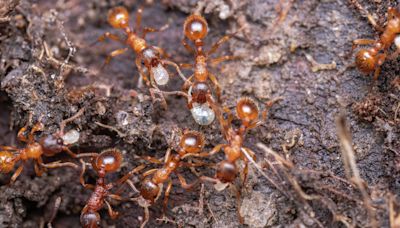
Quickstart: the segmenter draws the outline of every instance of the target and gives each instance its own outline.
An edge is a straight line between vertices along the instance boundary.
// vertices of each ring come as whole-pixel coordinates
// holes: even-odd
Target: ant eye
[[[204,145],[204,136],[200,133],[196,131],[189,131],[183,135],[180,142],[180,146],[185,152],[192,153],[196,153],[200,152]]]
[[[64,143],[64,142],[62,138],[58,138],[57,141],[58,146],[59,145],[63,145]]]
[[[193,41],[195,40],[202,39],[207,35],[208,31],[208,26],[206,21],[202,16],[196,15],[190,15],[186,20],[184,24],[184,33],[187,38]]]
[[[128,27],[129,19],[129,14],[126,8],[122,7],[115,7],[108,12],[108,21],[112,27],[119,29],[122,28],[126,28]]]
[[[116,149],[112,149],[104,151],[95,159],[95,163],[94,165],[97,170],[99,170],[102,168],[107,172],[114,172],[119,169],[119,168],[122,163],[122,159],[123,161],[122,155],[120,151]]]
[[[245,97],[240,99],[239,100],[236,107],[236,111],[239,118],[243,121],[249,122],[253,121],[257,119],[259,114],[259,110],[255,102],[250,98]]]

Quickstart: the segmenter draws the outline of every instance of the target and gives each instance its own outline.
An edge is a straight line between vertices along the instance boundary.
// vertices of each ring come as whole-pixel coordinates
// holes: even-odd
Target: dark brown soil
[[[384,62],[379,79],[375,81],[351,67],[339,76],[339,71],[351,63],[354,58],[347,58],[354,38],[376,38],[379,34],[369,23],[365,16],[346,0],[328,1],[285,1],[281,8],[278,0],[216,1],[200,0],[205,3],[204,15],[209,23],[210,31],[205,43],[209,45],[225,34],[234,32],[244,25],[248,27],[220,48],[216,55],[232,54],[243,58],[224,63],[213,70],[223,88],[223,104],[233,108],[238,97],[251,96],[261,103],[280,96],[285,98],[271,108],[267,122],[248,134],[245,144],[256,152],[260,165],[265,162],[266,153],[255,145],[261,142],[295,164],[290,168],[282,168],[275,173],[265,165],[265,170],[281,189],[279,190],[252,167],[249,181],[243,189],[240,210],[245,219],[245,225],[239,224],[235,194],[229,189],[219,192],[210,184],[206,184],[200,201],[200,187],[186,193],[175,179],[167,214],[177,223],[158,224],[156,218],[161,217],[162,199],[150,208],[151,218],[148,227],[172,227],[178,225],[185,227],[345,227],[344,221],[339,222],[338,215],[346,217],[345,221],[360,227],[370,227],[373,222],[356,187],[344,184],[331,176],[346,178],[335,121],[341,110],[345,112],[352,133],[357,165],[370,196],[378,227],[389,227],[389,194],[394,194],[394,201],[399,202],[400,192],[400,86],[398,60]],[[208,150],[223,141],[217,121],[207,127],[200,127],[193,121],[183,98],[167,96],[168,110],[164,111],[159,103],[153,103],[146,88],[137,88],[138,76],[133,52],[115,58],[103,70],[101,67],[108,53],[122,46],[117,42],[94,43],[100,35],[107,31],[115,32],[107,22],[107,11],[113,6],[124,5],[131,11],[133,22],[139,5],[144,7],[143,25],[159,28],[167,23],[169,27],[164,31],[148,35],[149,42],[164,48],[174,62],[191,62],[193,58],[181,45],[183,22],[199,1],[165,0],[151,4],[138,1],[48,1],[2,0],[0,4],[0,111],[0,145],[20,145],[15,134],[27,121],[29,112],[33,112],[33,123],[40,118],[47,128],[42,134],[57,132],[59,122],[75,114],[80,108],[85,107],[85,114],[67,128],[80,130],[80,140],[72,149],[76,151],[98,151],[112,147],[121,149],[125,156],[124,168],[109,179],[115,179],[141,163],[136,156],[145,155],[162,157],[167,149],[173,132],[187,128],[202,131],[206,136]],[[32,167],[28,162],[25,170],[13,185],[7,186],[10,174],[0,176],[0,227],[38,227],[49,219],[56,197],[63,198],[53,227],[79,227],[80,212],[91,192],[82,188],[78,181],[79,171],[66,168],[52,170],[40,177],[36,176]],[[111,220],[105,208],[101,213],[103,227],[139,227],[143,209],[136,204],[126,202],[112,206],[122,214],[117,220]],[[392,1],[361,1],[362,5],[382,24],[386,19],[386,12]],[[183,82],[175,76],[164,90],[179,90]],[[292,3],[286,18],[278,23],[279,10],[284,8]],[[304,199],[296,185],[307,195],[319,195],[318,199]],[[214,173],[213,168],[198,168],[199,172],[209,175]],[[184,175],[192,183],[196,176],[185,170]],[[223,154],[207,160],[211,163],[223,160]],[[93,183],[96,177],[95,172],[88,172],[88,181]],[[96,122],[113,126],[118,132],[99,126]],[[48,56],[44,51],[45,43],[53,56]],[[45,160],[69,159],[66,155]],[[112,86],[110,95],[103,86]]]

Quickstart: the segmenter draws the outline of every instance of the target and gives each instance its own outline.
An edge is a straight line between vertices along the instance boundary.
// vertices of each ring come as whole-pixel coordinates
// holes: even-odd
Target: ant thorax
[[[157,85],[165,85],[168,83],[169,79],[169,74],[160,61],[160,55],[158,51],[151,47],[144,49],[142,53],[144,62],[146,67],[149,69],[150,73]]]
[[[198,101],[196,96],[194,100],[192,95],[193,85],[197,85],[195,84],[194,84],[189,88],[188,93],[188,99],[189,103],[192,103],[192,107],[191,110],[190,110],[195,121],[197,123],[200,125],[207,125],[211,124],[214,120],[215,118],[215,114],[208,103],[208,102],[199,100]]]

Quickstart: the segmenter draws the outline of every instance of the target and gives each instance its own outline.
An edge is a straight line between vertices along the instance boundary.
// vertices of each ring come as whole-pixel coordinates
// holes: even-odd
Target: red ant
[[[368,14],[368,17],[372,24],[379,30],[383,32],[381,36],[377,40],[365,39],[358,39],[353,41],[353,45],[352,50],[354,50],[356,46],[361,45],[372,45],[372,47],[368,49],[360,49],[356,55],[355,63],[358,69],[363,73],[368,74],[374,71],[374,81],[379,77],[381,66],[387,58],[390,59],[395,59],[399,55],[400,47],[400,38],[398,35],[400,32],[400,12],[398,8],[388,7],[388,19],[386,27],[384,29],[379,26],[373,21],[372,16]],[[393,42],[397,46],[397,50],[393,54],[388,57],[387,53]]]
[[[212,102],[213,109],[216,111],[216,115],[220,123],[223,135],[227,143],[217,145],[209,152],[205,152],[192,155],[192,156],[205,157],[213,155],[223,150],[226,158],[217,164],[216,170],[216,174],[214,178],[203,176],[198,179],[204,181],[212,182],[216,184],[225,184],[232,183],[236,178],[239,171],[235,161],[243,160],[245,165],[243,172],[243,186],[246,181],[248,172],[248,165],[249,161],[254,161],[256,157],[253,151],[243,145],[246,132],[251,129],[255,128],[261,124],[267,117],[268,110],[279,98],[267,103],[265,109],[262,113],[261,118],[259,116],[260,112],[256,103],[250,98],[245,97],[238,100],[236,107],[236,112],[237,116],[241,121],[241,126],[237,129],[233,129],[232,124],[233,116],[228,108],[223,108]],[[240,191],[236,190],[237,194],[238,205],[239,205]],[[239,213],[240,222],[243,223],[243,219]],[[223,118],[225,113],[227,114],[227,119]]]
[[[12,146],[0,146],[1,151],[0,152],[0,172],[5,173],[11,172],[19,160],[24,162],[31,159],[35,161],[34,166],[35,171],[38,176],[41,176],[43,172],[42,168],[53,168],[66,167],[79,168],[76,164],[69,162],[62,163],[59,161],[48,163],[43,163],[42,156],[50,157],[62,152],[65,151],[74,158],[80,157],[91,156],[91,154],[76,154],[70,150],[67,146],[64,145],[63,135],[65,125],[83,114],[84,109],[81,109],[77,114],[70,118],[65,120],[60,123],[60,131],[54,134],[44,136],[37,141],[35,141],[34,135],[36,132],[44,130],[44,125],[40,122],[34,125],[27,137],[25,135],[29,124],[30,124],[32,116],[30,115],[27,125],[20,129],[17,135],[18,140],[27,144],[25,148],[19,148]],[[24,166],[20,165],[11,178],[10,183],[14,182],[23,170]]]
[[[140,74],[141,78],[145,81],[148,86],[153,86],[150,90],[151,96],[155,99],[154,94],[159,94],[165,108],[166,108],[166,102],[162,92],[158,87],[158,85],[162,86],[167,84],[169,80],[169,74],[164,65],[170,65],[176,68],[179,75],[185,80],[186,79],[180,70],[178,65],[170,61],[161,58],[161,54],[165,55],[164,52],[161,48],[154,46],[149,46],[145,39],[147,33],[159,31],[157,29],[146,27],[142,30],[141,36],[138,35],[140,29],[142,14],[142,8],[137,10],[136,27],[132,30],[129,26],[129,13],[125,7],[116,7],[109,10],[108,15],[108,21],[111,26],[116,29],[121,29],[125,32],[127,37],[124,42],[116,35],[107,32],[98,38],[98,41],[102,42],[107,38],[117,41],[122,42],[130,47],[136,54],[136,60],[135,62]],[[105,64],[108,64],[113,57],[120,55],[126,52],[129,48],[123,48],[112,51],[107,58]],[[142,60],[150,76],[150,81],[148,78],[142,67]]]
[[[98,178],[95,186],[88,184],[86,184],[83,177],[86,169],[86,163],[82,160],[80,160],[82,164],[82,171],[80,177],[80,182],[85,188],[92,189],[93,192],[86,204],[81,213],[80,220],[83,227],[88,228],[97,228],[100,224],[100,216],[98,211],[106,204],[110,217],[113,219],[117,218],[118,212],[114,211],[107,199],[113,199],[121,201],[124,199],[120,195],[111,193],[110,190],[116,186],[122,185],[130,177],[144,168],[144,165],[139,166],[134,169],[115,182],[110,183],[106,183],[105,176],[110,173],[116,172],[121,166],[123,159],[121,152],[116,149],[108,149],[94,156],[92,160],[92,166],[98,175]]]
[[[203,41],[208,32],[208,25],[206,19],[199,14],[196,13],[189,16],[185,21],[183,28],[184,36],[194,43],[195,49],[192,48],[183,38],[182,42],[183,46],[190,52],[195,54],[195,64],[180,64],[181,67],[190,68],[194,68],[194,74],[185,81],[184,89],[190,86],[187,94],[188,100],[188,106],[196,122],[201,125],[209,125],[215,119],[215,114],[206,98],[211,92],[208,83],[209,78],[214,85],[216,90],[216,94],[219,101],[221,96],[221,88],[217,80],[216,76],[207,69],[207,64],[209,63],[214,66],[224,61],[236,59],[239,57],[233,56],[224,56],[213,59],[210,59],[210,55],[214,53],[220,46],[222,44],[230,39],[234,34],[230,35],[226,35],[213,44],[210,50],[206,52],[203,49],[204,45]],[[190,81],[194,79],[194,83]]]
[[[177,169],[180,167],[192,167],[205,165],[202,163],[188,163],[182,162],[182,158],[197,154],[201,151],[204,146],[204,136],[200,133],[196,131],[186,131],[183,135],[180,140],[178,153],[170,156],[170,148],[167,152],[163,168],[147,170],[143,175],[144,178],[141,183],[140,188],[140,197],[131,199],[137,201],[141,206],[145,208],[145,219],[141,226],[142,228],[148,222],[149,216],[148,206],[154,203],[158,199],[162,192],[163,183],[168,182],[168,184],[165,193],[163,205],[163,219],[166,219],[165,214],[172,185],[171,174],[176,173],[181,185],[185,189],[191,189],[195,184],[188,184],[182,175],[178,173]],[[152,163],[161,164],[163,163],[159,160],[148,156],[143,158]],[[151,177],[146,177],[151,175]]]

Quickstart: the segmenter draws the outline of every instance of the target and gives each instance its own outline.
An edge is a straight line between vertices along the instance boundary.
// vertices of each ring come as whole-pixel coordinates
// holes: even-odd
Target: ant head
[[[208,32],[208,25],[206,21],[202,16],[198,15],[191,15],[185,20],[184,27],[184,35],[189,39],[192,41],[205,38]]]
[[[97,156],[93,162],[93,166],[97,171],[104,170],[105,173],[109,173],[117,171],[120,167],[122,163],[123,159],[122,155],[120,151],[116,149],[110,149],[102,152]]]
[[[237,103],[236,110],[237,115],[240,120],[245,123],[249,123],[253,121],[257,120],[257,119],[259,115],[259,110],[257,104],[251,98],[245,97],[244,98],[240,98]]]
[[[64,142],[62,138],[57,134],[51,134],[53,135],[48,135],[43,137],[39,140],[39,144],[42,146],[43,152],[44,154],[48,156],[52,156],[62,151],[64,147]]]
[[[148,178],[147,178],[141,182],[140,193],[143,198],[152,202],[153,203],[158,195],[160,190],[160,187],[155,183]]]
[[[355,62],[358,69],[362,72],[366,74],[373,72],[376,68],[377,59],[376,57],[376,53],[374,50],[362,49],[361,50],[360,49],[356,55],[356,59]]]
[[[12,171],[15,165],[14,156],[11,152],[5,151],[0,151],[0,173],[8,173]]]
[[[237,168],[235,164],[225,160],[223,160],[217,164],[216,176],[221,182],[225,183],[232,182],[235,180],[237,173]]]
[[[181,138],[180,142],[180,146],[184,152],[185,151],[187,153],[197,153],[201,151],[204,145],[204,135],[199,132],[195,131],[189,131],[185,133],[184,134]]]
[[[87,212],[89,211],[82,213],[80,217],[80,220],[82,227],[87,228],[99,227],[100,225],[100,218],[101,220],[99,213],[95,212]]]
[[[194,100],[194,102],[202,104],[207,102],[207,94],[210,94],[211,92],[209,86],[206,82],[196,82],[192,85],[191,90],[192,99]]]
[[[127,28],[129,23],[129,14],[126,8],[119,6],[121,7],[116,7],[109,10],[108,15],[108,21],[111,26],[117,29],[123,28]]]

